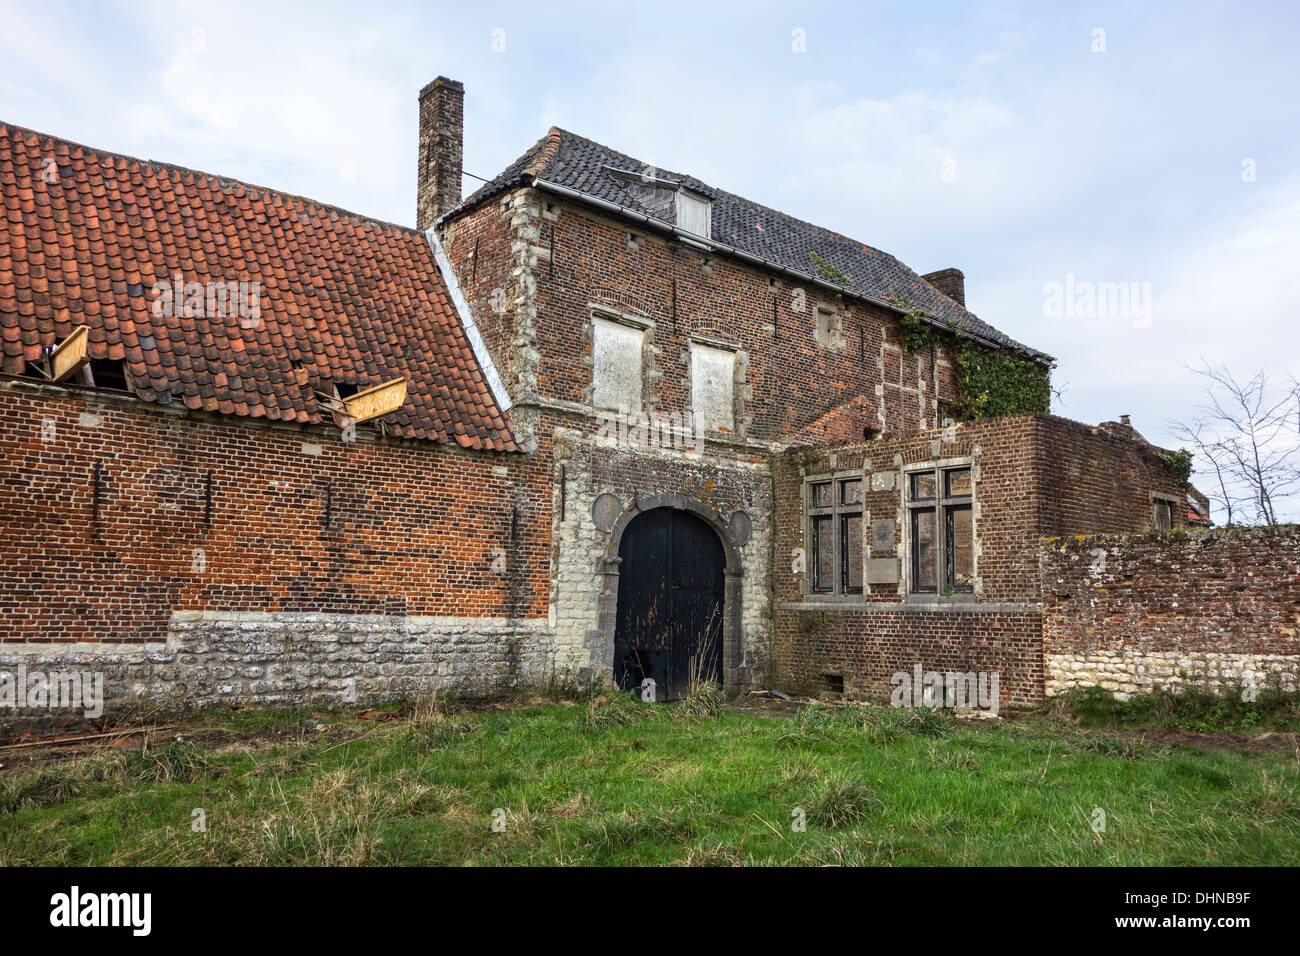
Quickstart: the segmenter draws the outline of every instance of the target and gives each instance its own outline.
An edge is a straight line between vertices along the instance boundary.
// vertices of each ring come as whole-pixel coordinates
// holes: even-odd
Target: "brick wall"
[[[824,694],[829,686],[828,676],[841,678],[846,698],[885,700],[890,696],[892,675],[902,672],[910,675],[918,662],[926,672],[998,672],[1001,705],[1026,707],[1042,700],[1043,672],[1039,613],[1022,607],[939,611],[895,605],[888,608],[868,607],[825,609],[788,607],[778,610],[775,651],[777,684],[788,692],[811,695]]]
[[[1037,462],[1040,512],[1039,531],[1044,536],[1151,530],[1152,526],[1152,494],[1161,494],[1185,502],[1187,492],[1179,487],[1157,455],[1134,439],[1132,430],[1123,425],[1091,426],[1056,416],[1044,415],[1037,418]],[[1186,505],[1174,509],[1175,528],[1186,524]]]
[[[387,696],[383,664],[404,660],[433,678],[426,687],[449,686],[439,629],[496,648],[490,657],[511,667],[507,637],[547,618],[551,490],[548,478],[525,456],[469,452],[455,446],[381,439],[360,428],[356,442],[343,442],[338,430],[279,426],[148,406],[128,398],[12,382],[0,388],[0,653],[31,654],[145,646],[177,646],[179,630],[195,633],[195,620],[233,623],[248,643],[241,651],[207,656],[202,685],[188,688],[192,699],[285,699],[317,677],[289,664],[291,653],[276,636],[353,633],[358,645],[389,648],[352,672],[371,696]],[[285,666],[278,686],[252,686],[219,673],[224,666],[263,667],[273,657]],[[472,684],[482,689],[523,675],[495,675],[491,665]]]
[[[1220,529],[1048,539],[1042,549],[1044,645],[1048,694],[1093,683],[1123,695],[1149,691],[1158,686],[1175,686],[1194,676],[1214,686],[1248,678],[1262,688],[1271,673],[1293,687],[1300,673],[1300,527]]]
[[[1151,493],[1182,494],[1157,457],[1129,431],[1110,431],[1043,414],[1025,414],[893,435],[837,448],[809,447],[790,450],[774,460],[778,560],[775,567],[775,675],[779,687],[812,694],[831,684],[826,675],[842,677],[846,695],[879,697],[887,693],[889,676],[920,663],[925,670],[998,670],[1006,703],[1026,706],[1042,700],[1045,685],[1039,559],[1044,534],[1077,533],[1094,528],[1145,530],[1152,526]],[[904,490],[908,467],[940,463],[972,466],[975,578],[973,595],[912,595],[907,590]],[[806,545],[806,478],[829,475],[864,480],[863,550],[867,575],[863,595],[842,597],[808,593],[806,574],[793,559]],[[872,531],[877,521],[889,529],[883,541]]]
[[[649,401],[662,412],[682,412],[690,406],[688,356],[692,334],[735,344],[747,354],[745,415],[750,418],[746,436],[763,441],[790,434],[858,395],[868,396],[874,419],[894,431],[935,424],[957,393],[952,365],[943,346],[906,356],[898,346],[898,326],[893,314],[722,256],[713,256],[534,190],[519,189],[488,201],[445,227],[442,240],[498,362],[510,369],[509,388],[517,401],[533,390],[546,399],[582,404],[591,380],[591,306],[600,305],[653,320],[653,358],[658,374]],[[830,348],[818,343],[814,328],[818,307],[834,310],[839,331]]]

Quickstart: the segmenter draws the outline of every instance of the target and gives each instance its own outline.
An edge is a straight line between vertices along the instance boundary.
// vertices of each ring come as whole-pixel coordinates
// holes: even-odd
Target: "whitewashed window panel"
[[[642,356],[643,334],[640,329],[595,316],[593,323],[593,404],[602,409],[640,411],[642,393]]]
[[[731,351],[695,344],[691,351],[692,407],[697,429],[702,427],[707,432],[734,430],[734,390],[735,356]]]

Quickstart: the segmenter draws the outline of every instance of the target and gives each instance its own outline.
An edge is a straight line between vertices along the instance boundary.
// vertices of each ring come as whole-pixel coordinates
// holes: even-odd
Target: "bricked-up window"
[[[642,370],[644,333],[642,329],[600,317],[593,317],[592,361],[593,369],[592,402],[597,408],[636,413],[640,411],[642,396]]]
[[[914,593],[949,594],[974,592],[974,554],[971,468],[965,467],[937,468],[909,473],[907,488],[908,525],[910,560],[910,591]]]
[[[843,338],[842,319],[838,312],[831,308],[820,306],[815,311],[815,326],[814,331],[817,344],[824,348],[836,350],[843,348]]]
[[[734,429],[734,400],[735,352],[693,342],[691,349],[691,396],[692,412],[696,426],[706,432],[730,431]]]
[[[807,542],[809,589],[812,593],[850,595],[861,594],[863,590],[863,516],[862,511],[863,493],[861,477],[841,478],[828,477],[823,479],[811,479],[807,485],[807,505],[809,518]]]

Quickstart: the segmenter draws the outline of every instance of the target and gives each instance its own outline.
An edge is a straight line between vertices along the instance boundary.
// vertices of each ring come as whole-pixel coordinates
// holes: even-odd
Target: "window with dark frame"
[[[973,500],[972,472],[969,464],[956,467],[937,468],[909,473],[907,486],[908,530],[910,549],[910,592],[942,595],[974,593]]]
[[[850,595],[863,594],[863,490],[861,477],[837,478],[828,477],[810,480],[807,485],[808,525],[808,557],[809,589],[812,593]]]

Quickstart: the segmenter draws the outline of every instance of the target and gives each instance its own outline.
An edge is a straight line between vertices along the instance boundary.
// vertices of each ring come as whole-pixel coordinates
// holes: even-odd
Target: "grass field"
[[[980,722],[890,708],[805,706],[797,714],[744,712],[709,698],[684,708],[641,704],[621,696],[478,712],[427,702],[388,722],[356,714],[255,713],[214,716],[154,736],[142,750],[104,749],[70,758],[14,764],[0,771],[0,864],[602,865],[607,864],[1300,865],[1300,764],[1294,743],[1261,751],[1154,746],[1121,729],[1093,731],[1042,714],[1012,721]]]

